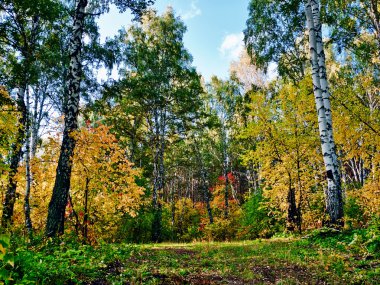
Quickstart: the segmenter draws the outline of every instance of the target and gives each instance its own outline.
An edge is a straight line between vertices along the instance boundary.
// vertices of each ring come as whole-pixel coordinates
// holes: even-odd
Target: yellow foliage
[[[367,183],[360,189],[353,191],[351,191],[351,195],[356,198],[357,202],[363,211],[364,216],[363,219],[364,221],[368,221],[375,216],[380,217],[380,181],[372,181]]]
[[[256,141],[255,149],[246,153],[243,158],[245,163],[252,161],[260,166],[260,175],[263,180],[263,194],[269,201],[270,206],[281,210],[285,219],[287,215],[288,206],[288,195],[290,188],[295,190],[296,207],[301,207],[303,222],[303,227],[311,227],[318,220],[322,218],[323,207],[313,207],[316,197],[320,203],[319,197],[323,195],[322,186],[324,182],[322,156],[320,152],[320,146],[316,113],[311,89],[312,85],[310,79],[306,78],[297,85],[289,84],[282,84],[278,90],[266,90],[253,93],[251,97],[252,102],[250,105],[252,121],[242,136],[253,137]]]
[[[88,190],[88,223],[89,239],[94,240],[98,238],[111,239],[116,230],[123,215],[127,213],[133,216],[140,205],[140,199],[144,190],[135,183],[135,178],[141,175],[140,169],[133,168],[132,164],[127,160],[114,135],[110,133],[108,127],[102,125],[95,128],[82,128],[74,134],[77,141],[73,161],[70,195],[72,199],[73,205],[69,203],[66,212],[67,223],[69,232],[83,228],[85,191]],[[32,209],[31,214],[34,228],[43,230],[46,220],[47,210],[55,180],[56,170],[61,140],[59,136],[48,138],[43,147],[43,155],[35,159],[31,164],[34,178],[30,201]],[[20,169],[18,179],[19,183],[18,192],[22,195],[25,182],[24,171]],[[22,213],[22,200],[19,199],[16,208],[17,213]],[[23,214],[15,216],[17,224],[23,224]]]
[[[14,135],[17,130],[17,113],[12,103],[13,102],[10,97],[6,90],[0,85],[0,160],[0,173],[5,169],[5,165],[2,164],[2,159],[8,155],[9,151]]]

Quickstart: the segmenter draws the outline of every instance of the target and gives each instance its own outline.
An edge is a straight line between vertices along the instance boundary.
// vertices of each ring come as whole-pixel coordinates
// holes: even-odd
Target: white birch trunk
[[[37,151],[37,146],[39,138],[39,132],[43,118],[43,114],[45,105],[45,102],[47,98],[47,94],[46,90],[41,90],[37,88],[34,93],[34,97],[33,116],[31,123],[31,158],[32,160],[35,156]]]
[[[56,178],[51,199],[49,204],[47,221],[45,233],[48,237],[52,237],[58,234],[63,234],[65,218],[64,219],[65,210],[68,200],[69,194],[72,163],[72,158],[74,153],[75,143],[75,139],[71,136],[72,132],[76,130],[78,125],[77,119],[79,110],[80,88],[82,73],[82,57],[81,57],[83,33],[85,22],[85,12],[88,2],[87,0],[78,0],[76,8],[69,50],[70,56],[70,61],[67,84],[67,102],[64,107],[65,123],[61,148],[60,155],[56,172]]]
[[[26,129],[25,152],[26,174],[26,184],[24,202],[25,227],[29,235],[31,238],[33,229],[32,227],[32,223],[30,215],[30,194],[31,190],[32,176],[30,164],[30,154],[31,150],[30,146],[31,140],[31,128],[30,105],[30,99],[28,87],[27,86],[26,93]]]
[[[37,151],[38,135],[38,131],[39,129],[37,123],[38,111],[37,113],[38,107],[38,97],[35,93],[33,112],[33,115],[31,137],[31,158],[33,159],[35,156]]]
[[[340,175],[336,157],[334,140],[332,134],[331,113],[330,109],[329,96],[327,90],[327,79],[325,78],[321,79],[321,74],[326,74],[324,59],[321,53],[318,53],[317,35],[312,8],[320,3],[316,0],[306,0],[306,15],[309,34],[309,42],[312,70],[313,87],[318,118],[318,123],[323,157],[325,166],[328,185],[326,192],[325,190],[326,210],[330,217],[330,223],[333,225],[338,225],[342,223],[343,213],[343,206],[341,188]],[[323,46],[321,40],[319,43],[320,47],[319,47],[323,52]],[[318,24],[319,18],[319,7],[316,20]],[[326,110],[325,101],[327,106],[327,116],[326,114]],[[321,70],[321,66],[322,64],[322,73]]]
[[[328,84],[326,68],[324,47],[323,46],[322,29],[322,25],[320,19],[320,15],[319,0],[311,0],[311,7],[314,26],[316,42],[316,47],[318,60],[319,70],[320,83],[321,89],[326,118],[326,121],[328,129],[329,140],[332,148],[334,148],[333,155],[333,159],[334,167],[339,170],[339,166],[337,156],[336,157],[335,145],[333,137],[332,116],[331,111],[330,96],[331,96]],[[338,170],[337,176],[341,176]]]

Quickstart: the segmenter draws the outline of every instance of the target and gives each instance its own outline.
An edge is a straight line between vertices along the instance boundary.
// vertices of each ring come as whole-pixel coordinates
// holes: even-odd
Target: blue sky
[[[194,65],[201,74],[208,80],[213,74],[223,78],[228,77],[228,72],[230,61],[236,59],[242,48],[242,32],[245,26],[245,22],[248,16],[248,6],[249,0],[157,0],[154,6],[161,14],[169,5],[173,7],[177,15],[181,16],[187,27],[187,32],[184,38],[185,46],[193,56],[194,60]],[[127,14],[119,14],[115,9],[111,9],[110,13],[102,16],[99,20],[100,32],[103,38],[113,36],[123,26],[127,27],[130,23],[131,16]]]

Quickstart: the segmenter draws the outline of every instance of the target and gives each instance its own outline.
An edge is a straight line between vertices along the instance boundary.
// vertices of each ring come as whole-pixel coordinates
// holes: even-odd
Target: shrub
[[[345,202],[344,212],[345,214],[345,220],[346,226],[347,226],[351,229],[363,226],[363,222],[362,219],[364,215],[364,211],[362,207],[359,205],[357,197],[348,196]]]
[[[10,235],[8,234],[3,234],[1,235],[0,236],[0,281],[5,281],[6,284],[9,284],[10,281],[13,280],[12,275],[13,275],[14,261],[14,256],[10,249]]]
[[[136,216],[134,217],[126,213],[121,221],[121,225],[118,230],[116,236],[116,241],[121,241],[135,243],[147,243],[151,241],[152,231],[153,212],[150,206],[142,206],[138,211]]]
[[[283,230],[283,221],[280,213],[270,208],[267,202],[261,194],[257,194],[249,197],[249,199],[243,204],[242,209],[241,227],[239,231],[239,237],[242,239],[252,239],[260,237],[272,237],[275,233]]]

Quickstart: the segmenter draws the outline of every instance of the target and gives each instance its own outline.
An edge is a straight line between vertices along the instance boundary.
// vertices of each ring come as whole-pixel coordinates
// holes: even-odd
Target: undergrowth
[[[299,237],[280,237],[269,239],[259,239],[252,241],[220,242],[198,242],[178,244],[172,243],[134,245],[121,243],[117,244],[100,243],[94,246],[80,244],[72,238],[65,240],[41,240],[32,244],[13,238],[13,246],[6,237],[0,244],[2,257],[0,261],[3,283],[8,284],[208,284],[244,284],[248,283],[261,284],[380,284],[380,234],[379,226],[374,225],[367,229],[338,232],[327,229],[321,229]]]

